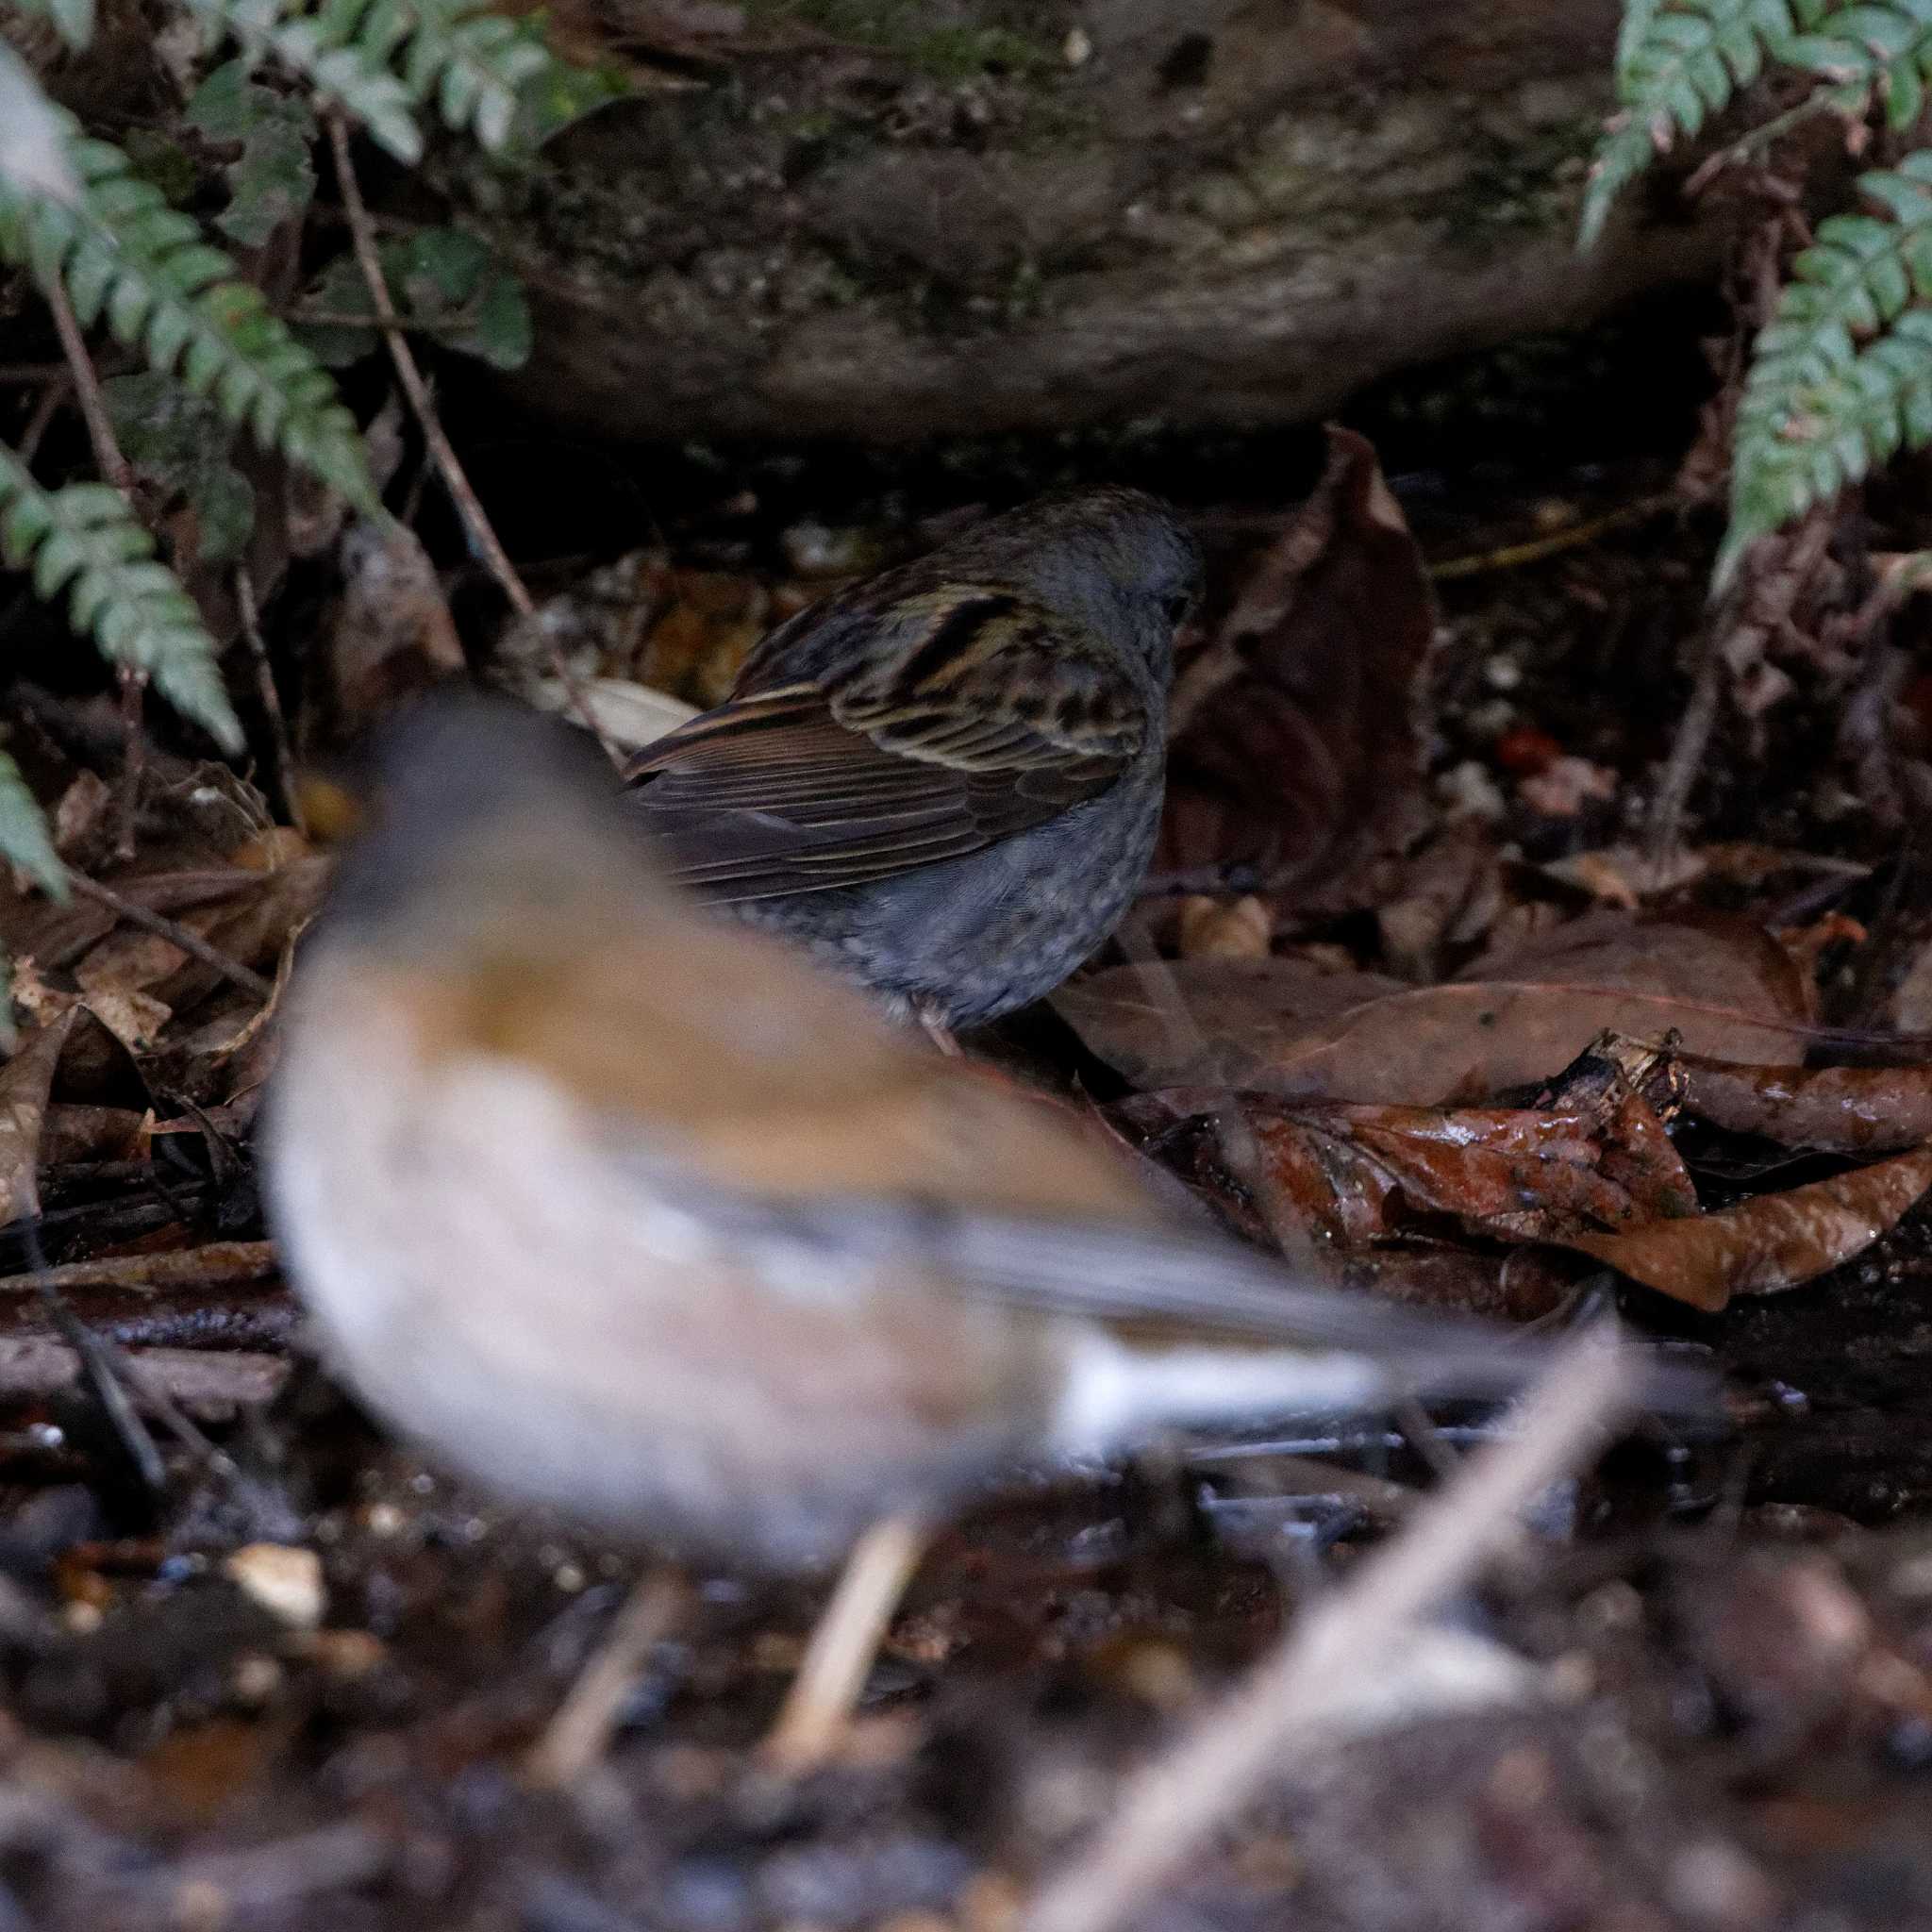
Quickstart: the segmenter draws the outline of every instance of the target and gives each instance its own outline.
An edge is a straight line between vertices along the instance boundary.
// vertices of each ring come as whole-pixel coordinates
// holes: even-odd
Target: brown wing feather
[[[988,591],[961,602],[958,594],[908,599],[895,611],[891,651],[854,653],[848,664],[806,680],[785,675],[801,649],[758,652],[728,704],[690,722],[636,756],[625,773],[675,878],[714,901],[744,900],[861,884],[971,853],[1107,791],[1145,743],[1145,706],[1103,652],[1018,609],[1012,597]]]

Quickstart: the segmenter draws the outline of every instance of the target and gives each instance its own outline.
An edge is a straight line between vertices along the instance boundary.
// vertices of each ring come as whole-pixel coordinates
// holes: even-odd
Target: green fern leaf
[[[83,325],[104,318],[118,341],[142,349],[151,367],[177,374],[192,391],[213,397],[230,422],[247,425],[258,441],[312,472],[368,515],[381,513],[360,435],[327,373],[268,308],[261,292],[239,279],[229,257],[206,243],[193,220],[169,208],[157,188],[134,175],[127,156],[108,142],[70,137],[69,147],[85,185],[81,202],[72,206],[0,186],[0,254],[29,265],[43,285],[60,278]]]
[[[472,131],[488,150],[502,150],[510,139],[523,89],[558,64],[525,25],[489,10],[483,0],[186,0],[191,9],[210,25],[234,33],[247,47],[270,53],[325,99],[338,103],[365,125],[374,138],[405,163],[419,159],[424,143],[412,109],[430,101],[450,128]]]
[[[1796,39],[1840,10],[1841,0],[1626,0],[1614,69],[1620,110],[1607,129],[1593,158],[1579,225],[1579,247],[1593,246],[1620,192],[1677,140],[1692,138],[1772,61],[1786,62]]]
[[[231,752],[241,750],[243,738],[218,672],[217,648],[193,602],[174,574],[154,558],[155,541],[118,491],[102,483],[74,483],[53,491],[42,488],[12,453],[0,445],[0,555],[14,568],[30,571],[35,591],[49,602],[66,591],[74,627],[90,631],[110,660],[146,672],[156,689]]]
[[[477,10],[475,0],[411,0],[415,25],[405,58],[405,78],[419,99],[434,95],[441,117],[454,130],[472,129],[486,150],[502,150],[509,141],[521,89],[550,65],[550,55],[517,23],[489,10]]]
[[[1924,106],[1927,81],[1932,79],[1932,0],[1881,0],[1881,4],[1851,4],[1830,13],[1818,31],[1795,36],[1782,51],[1782,59],[1837,83],[1856,83],[1884,102],[1889,125],[1899,131],[1914,124]]]
[[[405,34],[386,15],[381,0],[373,8],[365,0],[333,1],[312,11],[302,0],[185,0],[189,9],[217,33],[230,32],[255,55],[268,54],[307,84],[319,100],[340,106],[362,125],[382,146],[405,164],[420,159],[425,143],[413,113],[410,92],[391,69],[391,58]]]
[[[1902,447],[1918,448],[1932,440],[1932,149],[1908,156],[1897,170],[1861,176],[1859,191],[1885,209],[1887,218],[1839,214],[1820,224],[1816,242],[1798,257],[1774,316],[1757,337],[1735,429],[1730,519],[1712,577],[1715,590],[1727,586],[1748,546],[1857,479]]]
[[[55,849],[45,818],[11,755],[0,751],[0,858],[27,874],[55,898],[63,902],[69,897],[65,870]]]

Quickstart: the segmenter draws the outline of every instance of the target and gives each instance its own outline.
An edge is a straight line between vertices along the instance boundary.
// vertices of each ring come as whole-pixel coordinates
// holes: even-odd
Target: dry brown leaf
[[[1208,647],[1185,669],[1176,686],[1165,817],[1155,867],[1182,874],[1236,864],[1256,866],[1274,886],[1294,888],[1300,904],[1346,905],[1364,865],[1400,841],[1421,795],[1420,683],[1435,624],[1434,605],[1420,554],[1365,439],[1331,425],[1326,467],[1313,493],[1257,562]]]
[[[1421,989],[1370,974],[1324,974],[1292,959],[1179,961],[1154,976],[1134,966],[1109,970],[1058,991],[1052,1003],[1093,1052],[1140,1088],[1203,1085],[1257,1089],[1279,1095],[1422,1105],[1452,1104],[1545,1079],[1565,1066],[1603,1029],[1656,1040],[1674,1028],[1693,1050],[1727,1058],[1796,1059],[1800,1045],[1791,1026],[1808,1016],[1808,987],[1769,936],[1745,922],[1629,917],[1593,914],[1504,955],[1488,957],[1458,981]],[[1171,1010],[1169,985],[1186,1007],[1179,1017]]]
[[[172,1007],[141,991],[108,990],[88,995],[84,1005],[129,1052],[138,1056],[151,1051],[174,1012]]]
[[[49,1167],[68,1162],[115,1160],[138,1158],[147,1117],[143,1112],[129,1108],[80,1103],[54,1103],[47,1108],[42,1134],[42,1162]]]
[[[1690,1220],[1660,1222],[1622,1234],[1565,1237],[1563,1244],[1591,1256],[1648,1287],[1705,1311],[1720,1311],[1733,1294],[1761,1294],[1797,1287],[1855,1257],[1890,1229],[1932,1183],[1932,1145],[1856,1171],[1779,1193],[1763,1195],[1721,1211]]]
[[[419,539],[403,525],[358,522],[345,533],[340,545],[344,588],[330,633],[327,655],[340,729],[347,733],[366,725],[402,696],[465,671],[465,658],[436,570]]]
[[[1178,935],[1181,956],[1190,958],[1259,958],[1269,955],[1274,924],[1274,910],[1265,901],[1252,895],[1230,901],[1203,896],[1184,897],[1178,908]]]
[[[39,1212],[38,1179],[42,1133],[54,1074],[73,1023],[73,1008],[27,1035],[0,1072],[0,1225]]]

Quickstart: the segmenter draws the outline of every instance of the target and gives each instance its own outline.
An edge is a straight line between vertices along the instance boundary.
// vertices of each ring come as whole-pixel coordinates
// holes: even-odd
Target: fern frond
[[[408,165],[421,158],[424,142],[414,116],[411,93],[391,67],[391,58],[408,28],[393,7],[331,0],[313,9],[302,0],[185,0],[188,7],[214,34],[232,33],[256,58],[268,53],[322,101],[341,106],[395,158]]]
[[[206,242],[194,220],[169,208],[158,189],[134,174],[128,157],[110,143],[74,137],[68,146],[84,184],[81,201],[72,205],[0,186],[0,254],[29,266],[44,284],[58,276],[84,325],[105,316],[118,341],[141,348],[153,368],[176,374],[194,393],[212,396],[231,423],[247,425],[258,442],[312,472],[367,514],[381,513],[358,430],[327,373],[269,309],[261,292],[239,278],[232,259]]]
[[[453,130],[472,129],[486,150],[500,151],[509,140],[521,88],[551,63],[549,54],[516,22],[493,11],[477,9],[476,0],[409,0],[416,25],[405,57],[405,77],[419,98],[427,98],[433,90],[441,117]],[[377,0],[377,5],[397,4],[397,0]]]
[[[1932,309],[1920,306],[1932,301],[1932,149],[1908,156],[1896,171],[1870,173],[1859,179],[1859,191],[1885,208],[1887,218],[1839,214],[1820,223],[1816,242],[1798,257],[1773,318],[1757,335],[1734,436],[1730,522],[1713,573],[1714,589],[1725,587],[1749,544],[1831,495],[1899,449],[1932,441]]]
[[[1901,131],[1916,121],[1925,103],[1927,82],[1932,79],[1932,0],[1878,0],[1878,4],[1848,5],[1831,12],[1818,31],[1797,35],[1780,53],[1784,61],[1835,82],[1856,84],[1884,103],[1890,127]]]
[[[10,451],[0,445],[0,553],[12,567],[30,571],[36,592],[49,602],[67,591],[70,619],[76,629],[89,630],[109,660],[146,672],[156,689],[231,752],[242,748],[242,735],[218,673],[217,648],[193,602],[174,574],[155,558],[155,541],[118,491],[102,483],[75,483],[51,491],[42,487]]]
[[[10,754],[0,752],[0,858],[26,874],[57,899],[65,901],[68,896],[65,869],[55,849],[44,814]]]
[[[1586,250],[1596,242],[1617,195],[1677,140],[1691,138],[1743,88],[1755,81],[1769,61],[1787,61],[1792,42],[1841,8],[1841,0],[1626,0],[1615,68],[1620,112],[1609,125],[1593,158],[1580,221],[1579,245]]]
[[[546,49],[522,25],[488,9],[481,0],[186,0],[192,10],[213,26],[232,32],[250,48],[268,51],[321,95],[349,110],[398,159],[413,163],[422,154],[423,139],[411,109],[432,98],[444,124],[457,130],[472,129],[486,149],[500,150],[509,139],[522,88],[552,63]]]

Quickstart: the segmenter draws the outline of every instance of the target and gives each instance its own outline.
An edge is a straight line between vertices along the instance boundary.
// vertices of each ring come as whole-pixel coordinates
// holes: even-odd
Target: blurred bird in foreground
[[[801,1571],[860,1550],[812,1646],[773,1744],[781,1762],[809,1762],[836,1739],[929,1524],[1008,1463],[1121,1450],[1166,1424],[1372,1407],[1397,1395],[1503,1391],[1532,1374],[1545,1354],[1481,1325],[1297,1285],[1259,1254],[1168,1224],[1115,1153],[1052,1108],[919,1047],[862,999],[770,939],[707,918],[668,883],[587,741],[510,707],[445,698],[419,711],[389,742],[372,832],[352,854],[299,965],[267,1134],[271,1200],[288,1267],[352,1383],[382,1416],[465,1474],[609,1531],[724,1568]]]
[[[1163,504],[1137,491],[1110,488],[1049,497],[979,525],[924,558],[850,587],[781,625],[752,654],[727,701],[637,754],[625,772],[673,878],[698,895],[808,947],[821,962],[941,1028],[980,1024],[1048,992],[1101,943],[1124,913],[1149,863],[1160,812],[1174,633],[1200,591],[1198,547]]]

